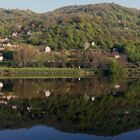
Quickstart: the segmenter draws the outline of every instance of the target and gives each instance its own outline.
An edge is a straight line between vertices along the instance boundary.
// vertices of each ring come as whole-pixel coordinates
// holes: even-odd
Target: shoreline
[[[13,68],[4,67],[0,68],[0,78],[77,78],[81,77],[79,78],[85,77],[90,75],[94,75],[94,71],[90,69],[84,69],[80,68],[82,69],[76,68]]]

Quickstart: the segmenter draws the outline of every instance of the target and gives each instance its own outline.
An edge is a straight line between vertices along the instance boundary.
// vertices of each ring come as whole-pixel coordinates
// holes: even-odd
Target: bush
[[[123,67],[114,60],[111,59],[109,62],[107,68],[108,68],[107,72],[108,70],[108,74],[114,74],[118,75],[119,74],[123,74]]]

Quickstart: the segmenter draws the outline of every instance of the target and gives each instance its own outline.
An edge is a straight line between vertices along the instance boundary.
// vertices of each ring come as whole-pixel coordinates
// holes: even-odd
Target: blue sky
[[[51,11],[57,8],[68,5],[73,5],[90,4],[101,3],[105,2],[109,2],[109,3],[113,2],[129,7],[134,7],[140,9],[140,0],[0,0],[0,8],[15,8],[30,9],[37,12],[44,12]]]

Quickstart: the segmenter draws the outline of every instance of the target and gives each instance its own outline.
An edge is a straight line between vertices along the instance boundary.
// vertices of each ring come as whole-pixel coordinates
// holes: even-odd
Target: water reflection
[[[0,130],[10,129],[29,128],[35,125],[43,125],[50,126],[65,132],[81,133],[88,134],[92,134],[100,136],[115,136],[120,134],[124,132],[135,130],[140,128],[140,83],[139,79],[128,79],[124,78],[113,80],[107,77],[102,78],[94,77],[95,78],[79,79],[43,79],[35,80],[16,79],[11,80],[7,79],[5,80],[1,80],[0,107]]]
[[[0,89],[1,90],[1,94],[9,95],[13,95],[13,94],[19,97],[20,98],[33,98],[40,97],[44,98],[45,96],[48,97],[52,94],[57,94],[66,95],[70,94],[83,95],[90,95],[99,96],[105,94],[109,94],[111,93],[115,95],[116,94],[119,92],[123,92],[127,89],[129,85],[128,85],[130,81],[127,79],[123,79],[115,81],[111,81],[105,77],[106,78],[102,79],[95,77],[96,78],[81,79],[80,81],[77,79],[50,79],[42,80],[44,79],[36,80],[19,79],[13,80],[2,80],[0,85],[2,85]]]

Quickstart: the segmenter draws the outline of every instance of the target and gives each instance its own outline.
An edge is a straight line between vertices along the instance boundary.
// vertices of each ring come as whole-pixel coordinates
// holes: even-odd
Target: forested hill
[[[69,6],[54,10],[56,11],[41,14],[35,13],[29,10],[25,10],[15,9],[14,10],[0,9],[0,37],[9,37],[9,42],[13,44],[17,43],[18,44],[29,44],[37,46],[44,46],[49,45],[52,50],[73,49],[85,49],[85,47],[94,42],[95,44],[90,46],[99,47],[104,49],[111,48],[115,44],[123,45],[134,46],[138,49],[140,48],[140,11],[136,9],[126,8],[113,3],[109,4],[102,4],[79,6]]]

